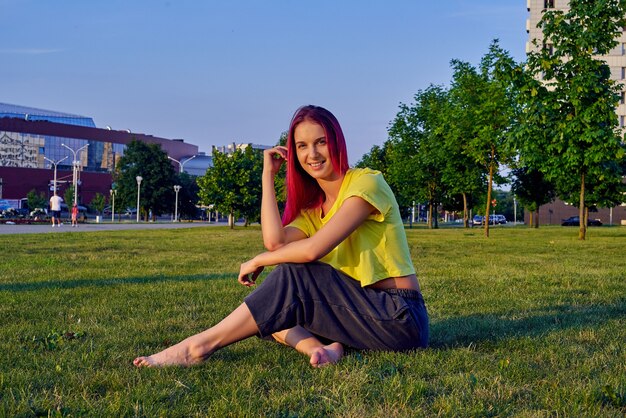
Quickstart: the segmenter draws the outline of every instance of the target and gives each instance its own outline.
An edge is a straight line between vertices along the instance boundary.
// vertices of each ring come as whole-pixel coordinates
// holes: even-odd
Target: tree
[[[470,128],[470,135],[466,150],[467,155],[473,158],[475,162],[481,165],[487,174],[488,180],[485,212],[486,216],[490,213],[493,184],[498,175],[499,169],[502,164],[511,164],[516,152],[510,133],[514,120],[516,102],[510,78],[511,73],[515,67],[514,63],[507,52],[500,48],[496,40],[490,45],[489,52],[482,58],[479,68],[475,69],[468,64],[457,61],[452,61],[456,71],[464,75],[458,78],[458,83],[467,83],[473,91],[473,95],[465,95],[468,99],[463,105],[473,124]],[[485,236],[489,238],[489,222],[485,222]]]
[[[464,227],[469,227],[469,208],[485,195],[486,183],[486,172],[481,165],[471,154],[469,147],[472,139],[475,134],[474,128],[476,123],[475,118],[476,112],[467,110],[476,109],[480,103],[475,93],[477,86],[483,82],[471,65],[453,59],[452,66],[454,71],[450,91],[450,108],[447,124],[445,145],[447,158],[443,178],[451,193],[460,195],[462,200],[463,218]]]
[[[28,207],[30,211],[34,210],[36,208],[46,208],[48,204],[48,201],[44,193],[44,192],[37,193],[36,189],[33,189],[27,193],[27,201]]]
[[[64,200],[66,204],[70,207],[73,205],[74,199],[74,187],[73,185],[69,185],[66,189],[64,193]]]
[[[356,165],[356,167],[364,168],[368,168],[380,171],[385,177],[389,167],[388,154],[390,145],[390,141],[385,141],[382,147],[375,145],[371,148],[369,152],[363,155],[361,159]]]
[[[543,46],[534,41],[539,50],[529,54],[526,70],[531,77],[521,78],[526,81],[523,90],[529,110],[528,118],[532,123],[548,125],[548,135],[536,138],[535,149],[539,148],[544,156],[541,169],[548,180],[554,182],[559,196],[566,200],[576,194],[580,218],[579,239],[585,240],[587,227],[585,219],[589,202],[588,189],[594,184],[595,195],[593,199],[596,203],[618,200],[621,192],[621,170],[616,170],[626,156],[614,111],[619,99],[619,87],[610,77],[610,69],[605,62],[594,57],[606,54],[617,45],[617,39],[626,23],[626,2],[622,0],[571,0],[567,12],[552,10],[545,12],[539,24],[543,32]],[[619,187],[601,186],[611,184]]]
[[[278,208],[280,213],[283,213],[286,201],[286,168],[287,164],[283,164],[275,177],[274,185],[275,191],[275,195]],[[283,146],[287,146],[288,135],[288,131],[283,131],[280,136],[277,145]]]
[[[184,172],[183,172],[176,175],[175,184],[182,186],[178,194],[178,209],[179,217],[182,218],[193,219],[198,212],[197,206],[199,199],[198,195],[199,189],[197,182],[197,177]]]
[[[136,179],[137,175],[142,177],[140,196],[140,210],[147,221],[150,210],[154,216],[173,211],[174,205],[174,192],[173,188],[175,176],[174,170],[166,154],[158,144],[148,144],[144,142],[133,140],[128,144],[122,157],[116,167],[115,178],[116,187],[118,191],[117,198],[120,203],[120,207],[136,207],[138,187]]]
[[[106,200],[105,196],[100,193],[96,193],[92,200],[91,201],[91,207],[99,214],[101,214],[104,209],[106,205]]]
[[[543,205],[553,201],[555,197],[555,192],[554,185],[550,182],[546,180],[542,172],[536,169],[525,167],[518,167],[511,170],[514,177],[512,184],[512,190],[520,202],[530,213],[530,218],[529,227],[538,228],[539,208]],[[534,223],[533,220],[533,213],[534,215]]]
[[[263,155],[258,151],[246,146],[245,150],[237,149],[233,154],[228,154],[214,151],[213,158],[213,166],[208,169],[206,174],[197,179],[200,201],[206,205],[213,204],[219,212],[229,213],[229,227],[234,228],[234,217],[239,214],[246,218],[246,225],[250,222],[256,220],[260,217],[261,187],[261,181],[263,165]]]
[[[428,224],[430,228],[437,228],[437,216],[433,216],[446,193],[445,185],[442,179],[447,157],[445,151],[446,115],[449,110],[449,103],[448,92],[441,86],[430,85],[427,89],[419,91],[414,97],[415,102],[410,106],[402,104],[396,118],[388,131],[393,142],[389,150],[389,157],[393,163],[388,167],[389,175],[399,190],[400,196],[409,201],[416,199],[427,202],[429,207],[428,218]]]

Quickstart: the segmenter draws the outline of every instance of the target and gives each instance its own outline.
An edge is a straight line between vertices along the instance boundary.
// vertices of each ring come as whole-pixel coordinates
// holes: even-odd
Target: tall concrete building
[[[626,128],[626,29],[617,40],[618,44],[609,54],[597,57],[602,59],[609,65],[613,79],[623,84],[620,102],[616,110],[616,114],[621,128]],[[529,15],[526,24],[526,30],[528,34],[528,40],[526,44],[526,52],[528,53],[538,48],[533,44],[533,40],[538,40],[538,45],[543,45],[543,35],[541,29],[537,27],[543,13],[547,10],[560,10],[565,11],[569,10],[569,0],[527,0],[527,8]],[[550,49],[551,45],[549,43],[544,46]]]
[[[565,12],[569,11],[569,0],[527,0],[527,9],[529,13],[526,23],[526,30],[528,37],[526,48],[526,54],[541,48],[551,48],[552,44],[544,42],[542,30],[537,26],[544,12],[548,10],[561,10]],[[616,109],[616,115],[620,127],[626,132],[626,27],[617,39],[618,44],[609,54],[597,57],[603,60],[609,65],[613,79],[622,84],[621,98]],[[539,219],[541,224],[559,224],[563,218],[578,215],[578,209],[559,200],[543,206],[539,210]],[[589,218],[597,219],[606,224],[619,224],[626,225],[626,205],[622,205],[611,209],[600,209],[589,214]],[[528,222],[528,217],[526,213],[524,221]],[[537,40],[536,45],[532,41]]]

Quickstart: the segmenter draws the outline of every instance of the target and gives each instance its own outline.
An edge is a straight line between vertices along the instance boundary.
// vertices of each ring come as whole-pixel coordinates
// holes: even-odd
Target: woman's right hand
[[[277,146],[270,149],[264,150],[264,170],[269,170],[273,177],[280,169],[283,163],[287,158],[287,148],[283,146]]]

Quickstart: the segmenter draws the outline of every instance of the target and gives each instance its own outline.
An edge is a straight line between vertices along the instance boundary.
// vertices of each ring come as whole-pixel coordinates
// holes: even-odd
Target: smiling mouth
[[[310,166],[315,169],[320,168],[324,163],[324,161],[320,161],[320,162],[309,163]]]

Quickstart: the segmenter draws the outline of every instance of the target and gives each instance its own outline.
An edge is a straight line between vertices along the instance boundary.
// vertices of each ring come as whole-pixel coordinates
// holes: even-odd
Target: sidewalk
[[[0,224],[0,235],[11,234],[50,233],[77,232],[112,231],[117,230],[134,230],[157,229],[178,229],[198,227],[219,226],[223,226],[228,225],[225,223],[191,222],[171,223],[173,222],[127,223],[99,223],[92,222],[81,224],[77,227],[73,227],[68,223],[64,224],[60,227],[52,227],[51,224],[31,225],[12,225]]]

